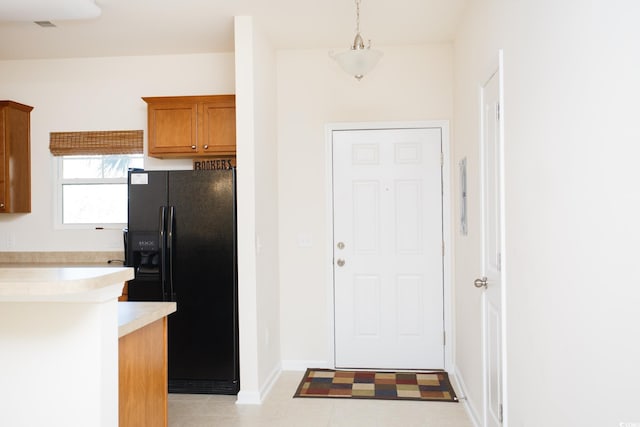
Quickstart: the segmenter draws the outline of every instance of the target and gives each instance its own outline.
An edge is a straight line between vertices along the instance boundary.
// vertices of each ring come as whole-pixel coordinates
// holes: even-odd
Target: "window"
[[[58,157],[59,167],[59,196],[62,224],[123,224],[127,222],[127,172],[129,168],[143,168],[143,156],[139,154],[124,155],[92,155],[62,156]]]
[[[102,226],[108,224],[127,224],[127,173],[130,168],[143,168],[143,135],[141,130],[125,131],[54,132],[50,133],[50,151],[56,158],[56,177],[55,184],[57,223],[66,226]]]

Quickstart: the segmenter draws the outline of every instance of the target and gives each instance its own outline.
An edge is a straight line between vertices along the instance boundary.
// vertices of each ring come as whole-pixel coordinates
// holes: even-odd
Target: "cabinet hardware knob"
[[[195,150],[197,148],[195,147],[197,146],[193,145],[190,147]]]
[[[204,149],[208,149],[208,145],[204,145],[203,149],[204,147]]]

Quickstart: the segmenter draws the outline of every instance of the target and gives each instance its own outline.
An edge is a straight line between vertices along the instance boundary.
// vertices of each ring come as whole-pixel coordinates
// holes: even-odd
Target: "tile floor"
[[[235,405],[236,396],[169,394],[169,427],[360,427],[473,427],[461,403],[402,401],[388,401],[348,399],[292,398],[304,372],[288,372],[283,372],[262,405]]]

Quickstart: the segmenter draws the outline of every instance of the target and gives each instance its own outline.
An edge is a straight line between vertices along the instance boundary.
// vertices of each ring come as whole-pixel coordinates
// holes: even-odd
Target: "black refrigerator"
[[[229,170],[159,171],[130,170],[128,177],[128,228],[125,239],[125,264],[134,268],[135,278],[128,282],[128,301],[176,301],[178,310],[168,317],[168,364],[169,392],[180,393],[235,394],[239,391],[237,295],[236,201],[236,172],[234,168]]]

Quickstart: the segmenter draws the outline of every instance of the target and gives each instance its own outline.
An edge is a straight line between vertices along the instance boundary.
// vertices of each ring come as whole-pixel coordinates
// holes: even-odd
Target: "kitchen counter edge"
[[[177,304],[174,302],[128,302],[124,301],[118,303],[118,334],[119,338],[131,333],[169,315],[177,310]]]

